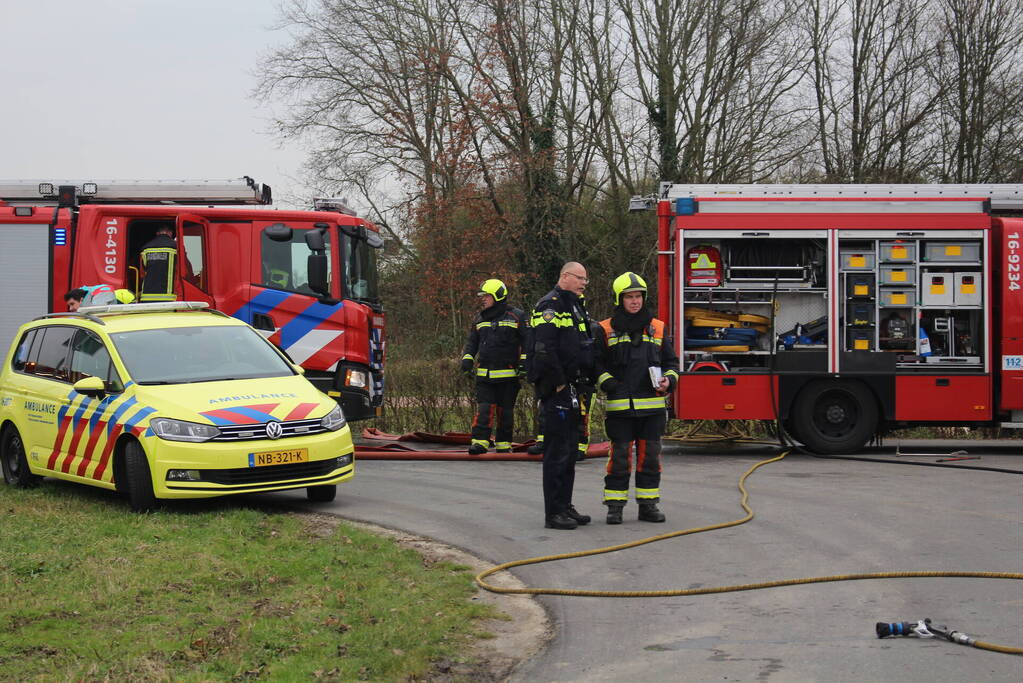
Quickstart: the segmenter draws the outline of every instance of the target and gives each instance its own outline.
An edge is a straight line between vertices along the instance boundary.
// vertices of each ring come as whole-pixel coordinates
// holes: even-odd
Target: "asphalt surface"
[[[958,578],[921,578],[830,583],[678,598],[540,597],[557,630],[547,650],[517,668],[513,681],[717,680],[724,681],[992,681],[1023,680],[1023,657],[984,651],[943,641],[904,638],[876,639],[874,622],[931,619],[984,641],[1023,648],[1023,581]],[[791,453],[785,460],[762,467],[746,481],[756,518],[739,527],[671,539],[621,552],[517,568],[513,572],[528,586],[620,590],[688,588],[851,573],[920,570],[1023,572],[1020,490],[1023,478],[1010,473],[815,458]],[[725,452],[686,446],[665,456],[662,491],[666,525],[637,522],[635,505],[630,501],[624,526],[606,526],[601,503],[603,461],[589,460],[577,466],[575,505],[595,518],[591,525],[572,531],[547,530],[543,525],[539,463],[359,461],[355,478],[340,487],[337,500],[319,510],[424,536],[464,549],[493,563],[617,544],[671,531],[742,518],[737,481],[748,468],[773,454],[755,447]],[[950,464],[1023,470],[1023,442],[889,442],[886,448],[864,452],[864,457],[932,463],[938,456],[894,456],[896,448],[934,454],[963,449],[982,458]],[[273,495],[304,505],[301,493]]]

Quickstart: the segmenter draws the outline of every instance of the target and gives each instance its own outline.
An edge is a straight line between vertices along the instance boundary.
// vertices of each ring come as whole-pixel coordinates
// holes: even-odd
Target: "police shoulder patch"
[[[556,312],[552,309],[546,309],[541,314],[545,322],[549,322],[556,317]]]

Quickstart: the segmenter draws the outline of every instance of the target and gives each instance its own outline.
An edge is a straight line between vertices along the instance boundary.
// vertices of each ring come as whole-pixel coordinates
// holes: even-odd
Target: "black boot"
[[[624,505],[609,505],[606,520],[607,525],[617,525],[623,523],[623,509]]]
[[[487,453],[487,448],[479,444],[473,444],[469,446],[467,451],[469,455],[481,455]]]
[[[542,454],[544,450],[544,445],[542,441],[537,441],[529,446],[526,452],[531,455],[535,455]]]
[[[569,506],[565,514],[576,522],[580,526],[589,524],[591,520],[590,516],[579,513],[574,506]]]
[[[564,513],[556,513],[546,517],[545,526],[547,528],[566,530],[576,529],[578,524],[573,518]]]
[[[655,503],[641,503],[639,506],[639,512],[638,519],[641,521],[660,523],[665,522],[666,518],[664,514],[660,511]]]

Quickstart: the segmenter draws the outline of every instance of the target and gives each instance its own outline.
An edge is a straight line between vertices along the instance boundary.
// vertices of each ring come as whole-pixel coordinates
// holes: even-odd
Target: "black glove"
[[[461,362],[461,372],[466,373],[471,373],[473,369],[473,363],[472,359],[464,358]]]

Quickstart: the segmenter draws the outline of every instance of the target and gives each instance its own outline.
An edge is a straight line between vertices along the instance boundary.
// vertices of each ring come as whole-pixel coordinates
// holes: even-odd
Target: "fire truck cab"
[[[246,177],[236,181],[137,181],[77,182],[0,181],[0,272],[5,304],[0,326],[0,343],[8,344],[20,324],[35,317],[65,308],[64,293],[77,287],[104,284],[138,293],[142,282],[139,253],[162,226],[174,232],[178,252],[172,281],[177,300],[200,301],[249,323],[305,369],[307,379],[341,404],[349,421],[377,415],[383,398],[384,316],[377,288],[376,253],[383,243],[376,228],[336,200],[317,200],[317,210],[271,210],[271,189]]]
[[[683,369],[672,408],[679,419],[777,420],[809,449],[819,453],[855,452],[888,427],[922,424],[1023,427],[1023,292],[1020,279],[1022,219],[1010,217],[1023,211],[1023,185],[684,185],[663,183],[658,198],[634,198],[633,209],[657,205],[659,225],[659,316],[669,322]]]

